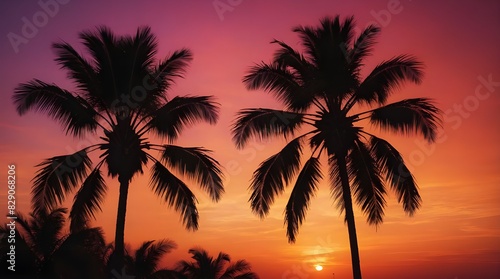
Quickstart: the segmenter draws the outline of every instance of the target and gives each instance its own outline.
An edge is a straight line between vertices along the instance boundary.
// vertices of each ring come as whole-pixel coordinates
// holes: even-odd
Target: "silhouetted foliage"
[[[114,248],[112,244],[108,245],[105,260],[109,276],[121,278],[122,277],[131,277],[137,279],[181,279],[185,278],[181,273],[173,269],[164,268],[160,266],[160,262],[163,256],[177,247],[174,241],[164,239],[157,241],[144,241],[139,248],[130,254],[125,248],[125,264],[122,270],[116,270],[109,261],[112,253],[113,255]]]
[[[0,228],[0,233],[5,234],[0,240],[0,259],[2,263],[2,269],[0,273],[4,278],[61,279],[73,279],[104,278],[105,272],[103,263],[105,248],[103,233],[100,228],[92,228],[82,227],[80,230],[65,234],[64,229],[66,208],[57,208],[50,211],[39,210],[33,213],[27,218],[20,214],[16,220],[15,237],[9,238],[12,226],[8,228],[7,224]],[[9,262],[11,250],[11,244],[14,248],[15,258],[13,262]],[[7,269],[13,263],[15,271]],[[14,238],[14,242],[8,240]]]
[[[207,251],[200,248],[193,248],[189,250],[189,252],[194,260],[191,262],[183,261],[179,262],[177,270],[181,273],[186,276],[187,279],[257,279],[259,278],[257,274],[251,271],[251,265],[244,260],[239,260],[234,263],[230,264],[230,257],[227,253],[220,252],[216,258],[208,255]]]

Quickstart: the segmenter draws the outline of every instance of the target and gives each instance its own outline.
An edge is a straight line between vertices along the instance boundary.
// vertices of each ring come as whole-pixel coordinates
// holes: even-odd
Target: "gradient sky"
[[[26,214],[29,210],[29,192],[36,165],[46,158],[71,152],[81,145],[95,140],[95,136],[77,140],[65,135],[57,124],[44,115],[32,113],[19,117],[10,98],[17,84],[36,78],[70,89],[72,85],[55,63],[50,44],[61,39],[83,50],[77,39],[78,32],[106,24],[118,34],[132,34],[140,25],[150,25],[159,40],[158,59],[183,46],[193,50],[194,58],[185,77],[168,93],[172,95],[215,95],[222,107],[220,120],[216,126],[201,125],[188,129],[177,143],[184,146],[203,146],[214,150],[214,156],[224,168],[226,193],[217,205],[194,186],[199,199],[200,229],[196,232],[186,232],[179,221],[179,215],[164,205],[148,188],[149,176],[136,177],[132,182],[128,202],[125,239],[134,248],[146,240],[169,238],[178,243],[178,249],[165,258],[165,263],[171,266],[179,259],[188,259],[187,249],[199,245],[214,254],[220,251],[228,252],[234,259],[247,259],[262,278],[333,278],[351,278],[351,272],[347,228],[330,198],[327,181],[323,181],[301,228],[295,245],[288,244],[283,225],[283,212],[288,196],[278,199],[264,221],[251,213],[247,188],[252,174],[260,162],[283,146],[284,140],[253,142],[241,151],[232,144],[229,128],[237,110],[247,107],[282,107],[266,93],[246,90],[240,80],[253,63],[270,60],[275,46],[268,44],[274,37],[299,48],[298,40],[291,28],[298,25],[316,25],[323,16],[354,15],[360,28],[374,22],[383,28],[373,56],[366,62],[368,70],[382,60],[404,53],[413,54],[426,64],[423,84],[405,86],[392,100],[421,96],[432,97],[444,112],[444,131],[436,144],[427,146],[421,138],[386,135],[403,154],[417,179],[423,200],[423,207],[413,218],[407,217],[393,195],[389,197],[384,224],[377,228],[368,226],[360,212],[356,210],[362,270],[365,278],[500,278],[500,129],[499,120],[500,96],[500,1],[430,1],[408,0],[347,1],[329,0],[252,1],[248,0],[146,1],[59,1],[58,11],[48,16],[45,23],[39,1],[3,1],[0,5],[0,70],[0,130],[0,181],[5,185],[8,164],[16,163],[18,178],[17,208]],[[108,242],[113,239],[118,194],[116,181],[108,180],[110,188],[102,211],[93,224],[104,227]],[[16,46],[9,41],[9,32],[22,36],[25,19],[33,23],[33,15],[41,26],[22,43]],[[0,217],[6,213],[6,188],[2,186],[0,194]],[[218,13],[214,5],[219,2],[235,4],[227,11]],[[323,264],[324,270],[320,272],[313,270],[314,264]]]

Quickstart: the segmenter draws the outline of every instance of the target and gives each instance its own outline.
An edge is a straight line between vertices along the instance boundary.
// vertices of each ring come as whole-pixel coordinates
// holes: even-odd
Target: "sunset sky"
[[[368,226],[361,212],[355,208],[363,278],[374,279],[390,278],[431,279],[500,278],[500,1],[461,1],[379,0],[374,1],[304,0],[274,1],[255,0],[137,1],[95,1],[59,0],[57,9],[47,14],[40,3],[56,1],[36,1],[2,1],[0,5],[0,97],[0,217],[6,214],[6,196],[7,164],[17,164],[17,210],[29,213],[31,181],[38,165],[45,158],[69,153],[88,143],[94,143],[99,137],[92,134],[83,139],[74,139],[66,135],[58,124],[45,115],[31,112],[21,117],[16,113],[11,97],[17,84],[36,78],[69,89],[73,86],[55,62],[51,44],[63,40],[83,52],[77,34],[104,24],[118,34],[134,34],[138,26],[150,25],[159,42],[158,59],[184,46],[192,50],[194,58],[184,79],[179,79],[168,95],[214,95],[221,106],[220,121],[214,126],[201,124],[186,130],[176,144],[184,146],[203,146],[214,151],[213,155],[224,168],[226,192],[219,203],[212,203],[208,196],[192,184],[199,201],[200,229],[189,233],[183,227],[176,212],[165,205],[149,188],[149,172],[133,179],[129,193],[125,235],[125,241],[135,248],[144,241],[165,238],[173,239],[179,247],[165,258],[165,264],[172,267],[178,259],[188,259],[188,248],[199,245],[213,254],[223,251],[231,255],[233,260],[246,259],[262,278],[309,279],[352,278],[347,228],[330,195],[328,181],[324,180],[310,207],[295,244],[288,244],[283,223],[283,213],[290,190],[276,200],[268,217],[262,221],[250,211],[248,188],[252,173],[262,161],[279,150],[286,142],[281,139],[263,142],[255,141],[238,151],[231,140],[230,127],[237,111],[249,107],[283,107],[268,94],[260,91],[247,91],[241,81],[250,66],[261,61],[269,61],[276,46],[268,43],[277,38],[300,50],[298,38],[290,29],[299,25],[317,25],[321,17],[339,15],[343,17],[354,15],[360,29],[376,23],[382,28],[374,53],[366,62],[366,72],[385,59],[401,54],[413,54],[426,64],[423,84],[405,86],[391,97],[392,101],[415,97],[432,97],[444,112],[443,131],[435,144],[429,146],[422,138],[383,134],[400,150],[418,181],[424,205],[414,217],[407,217],[391,192],[384,222],[379,228]],[[108,242],[113,241],[119,182],[108,179],[109,190],[101,213],[97,214],[93,225],[103,227]],[[23,26],[34,21],[38,24],[33,31]],[[321,271],[313,269],[318,263],[325,268]],[[226,5],[227,10],[220,10],[221,5]]]

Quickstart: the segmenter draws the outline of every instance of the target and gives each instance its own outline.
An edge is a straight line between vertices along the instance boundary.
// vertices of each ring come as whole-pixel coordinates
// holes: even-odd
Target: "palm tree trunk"
[[[117,216],[116,228],[115,233],[115,247],[113,255],[114,259],[113,258],[112,268],[116,269],[119,273],[121,271],[124,265],[124,237],[125,221],[127,200],[129,184],[129,180],[119,177],[120,185],[119,194],[119,198]]]
[[[359,252],[358,245],[355,222],[353,210],[352,200],[346,163],[345,156],[337,156],[337,160],[342,187],[342,191],[344,204],[350,244],[351,258],[352,262],[353,278],[356,279],[361,279],[362,277],[361,273]]]

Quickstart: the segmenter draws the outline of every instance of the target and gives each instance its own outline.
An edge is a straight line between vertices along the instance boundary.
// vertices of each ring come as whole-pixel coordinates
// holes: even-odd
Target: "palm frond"
[[[339,36],[341,41],[348,45],[351,45],[354,38],[355,32],[355,27],[356,23],[353,15],[350,16],[346,17],[340,24]],[[334,23],[336,21],[340,21],[340,17],[336,16],[334,19]],[[327,26],[331,26],[331,23],[327,22]],[[336,34],[334,33],[328,35],[332,36],[331,35],[335,36]]]
[[[89,97],[93,95],[93,93],[99,90],[99,83],[97,80],[96,72],[92,64],[84,58],[69,44],[65,42],[55,43],[51,46],[56,52],[56,57],[55,61],[63,68],[68,70],[68,77],[76,82],[77,88],[81,90],[83,94]]]
[[[330,186],[330,190],[332,197],[334,200],[337,208],[339,209],[341,214],[345,211],[345,205],[343,195],[342,183],[340,173],[340,171],[337,159],[335,155],[331,155],[328,159],[329,170]]]
[[[214,102],[212,97],[208,96],[188,96],[182,97],[176,96],[163,106],[151,114],[151,118],[146,126],[161,136],[166,136],[169,141],[171,142],[177,138],[184,127],[192,125],[198,122],[204,121],[214,125],[218,118],[218,105]]]
[[[120,69],[120,63],[124,63],[126,61],[120,55],[124,54],[123,50],[120,50],[118,46],[119,42],[119,38],[114,34],[110,28],[104,26],[100,26],[93,30],[80,32],[79,36],[88,51],[93,59],[93,63],[97,73],[98,78],[100,82],[100,90],[92,93],[92,99],[90,102],[97,105],[102,110],[113,107],[112,103],[116,100],[121,100],[120,94],[124,93],[119,88],[120,83],[119,76],[119,70],[126,70],[124,66]]]
[[[371,53],[376,42],[377,35],[378,35],[381,29],[374,25],[370,25],[366,27],[355,41],[353,47],[348,52],[350,63],[352,70],[358,72],[363,65],[363,60],[368,57]]]
[[[144,26],[137,29],[135,36],[123,36],[118,39],[118,47],[123,53],[113,60],[116,76],[121,82],[117,85],[122,94],[121,101],[127,105],[128,109],[143,115],[145,111],[152,111],[158,108],[159,104],[163,99],[161,93],[156,90],[156,86],[149,84],[151,79],[153,64],[155,61],[154,57],[157,52],[158,46],[158,42],[156,37],[151,31],[150,27]]]
[[[157,242],[153,241],[146,241],[136,250],[135,255],[135,270],[144,277],[149,276],[156,272],[161,259],[164,255],[177,247],[177,245],[172,241],[167,239],[163,239]]]
[[[198,276],[201,276],[201,274],[199,274],[199,269],[196,263],[190,262],[184,261],[186,260],[182,260],[177,263],[175,270],[182,274],[188,278],[194,278],[192,277],[196,275],[194,274],[198,274]]]
[[[189,147],[189,148],[172,145],[165,145],[162,151],[162,159],[170,166],[180,171],[182,174],[195,179],[200,184],[201,188],[209,193],[212,200],[217,201],[219,200],[224,191],[222,180],[222,172],[220,168],[220,164],[208,154],[210,151],[206,149],[198,147]]]
[[[251,90],[262,89],[273,94],[277,99],[283,103],[288,110],[300,112],[307,110],[312,103],[316,92],[305,86],[304,81],[308,76],[309,66],[303,65],[299,68],[292,71],[291,66],[299,67],[296,62],[290,60],[299,58],[284,58],[285,54],[275,54],[282,56],[275,62],[270,64],[262,63],[252,66],[247,75],[244,76],[243,81],[247,89]],[[293,56],[299,54],[289,54],[289,56]],[[293,63],[290,65],[285,65],[285,63]],[[306,64],[306,61],[301,62]]]
[[[235,262],[235,263],[228,266],[225,271],[220,277],[220,279],[233,279],[237,278],[246,279],[257,279],[258,277],[255,273],[251,272],[250,273],[251,268],[250,264],[247,261],[243,260],[239,260]]]
[[[306,211],[308,209],[310,200],[319,186],[317,185],[322,176],[320,169],[320,163],[318,159],[312,156],[305,164],[298,177],[285,209],[285,224],[287,227],[287,236],[289,242],[294,243],[300,226],[304,220]]]
[[[187,229],[196,230],[198,229],[198,212],[196,207],[197,199],[184,182],[181,181],[159,162],[156,162],[151,169],[151,186],[155,194],[164,199],[168,206],[172,207],[181,214],[182,222],[186,227]]]
[[[258,168],[253,174],[250,189],[252,189],[252,193],[250,199],[252,211],[262,218],[269,213],[270,206],[274,201],[275,197],[283,192],[285,187],[295,175],[300,165],[300,158],[302,151],[301,142],[301,138],[296,138],[288,143],[283,149],[260,164]]]
[[[221,274],[223,274],[224,268],[226,264],[230,262],[230,257],[227,253],[221,252],[219,252],[218,256],[212,261],[212,265],[213,269],[215,272],[217,277],[220,277]]]
[[[353,17],[348,17],[341,21],[339,16],[334,17],[325,17],[321,19],[319,27],[303,27],[295,30],[298,32],[307,53],[317,71],[314,77],[310,79],[310,83],[319,85],[316,89],[315,96],[321,95],[331,107],[338,107],[339,105],[358,84],[356,77],[349,65],[349,57],[347,49],[349,49],[353,39],[354,33],[354,21]]]
[[[357,101],[371,104],[376,103],[381,104],[385,104],[386,101],[393,89],[397,88],[402,85],[404,81],[410,81],[419,84],[423,76],[423,64],[414,57],[409,55],[401,55],[383,62],[376,66],[372,71],[361,83],[354,94]]]
[[[31,110],[45,112],[54,119],[60,122],[67,134],[71,134],[75,136],[81,136],[86,132],[94,132],[98,125],[97,118],[97,112],[80,97],[76,97],[69,92],[55,85],[51,85],[36,79],[30,82],[21,84],[16,88],[13,96],[13,100],[17,110],[20,115],[24,115],[27,111]]]
[[[240,110],[232,128],[233,140],[236,144],[238,148],[242,148],[252,136],[262,139],[277,135],[281,135],[285,137],[293,135],[304,121],[304,115],[299,113],[270,109],[261,109],[248,109]]]
[[[159,264],[160,262],[161,257],[168,253],[177,248],[177,244],[173,241],[168,239],[163,239],[156,242],[149,246],[147,250],[146,257],[146,262],[154,263]]]
[[[150,88],[149,79],[151,75],[152,64],[157,50],[157,41],[155,36],[151,32],[150,27],[139,27],[136,32],[135,36],[117,36],[107,27],[101,26],[91,31],[80,32],[80,37],[87,49],[93,59],[92,63],[95,70],[95,76],[98,81],[97,90],[91,90],[84,93],[90,103],[101,111],[105,111],[113,113],[119,117],[124,113],[132,113],[145,106],[149,108],[157,108],[158,102],[158,96],[152,93],[156,92]],[[139,93],[141,97],[137,97]]]
[[[318,57],[317,64],[318,68],[327,69],[336,68],[340,70],[345,64],[347,60],[342,46],[346,45],[350,46],[354,34],[353,29],[354,20],[352,16],[348,17],[342,21],[340,20],[340,16],[332,17],[325,17],[320,20],[320,26],[316,28],[317,39],[315,48],[318,50]]]
[[[98,70],[103,70],[105,66],[103,63],[107,61],[109,63],[110,55],[109,51],[118,44],[118,39],[110,28],[105,26],[99,26],[93,30],[84,31],[79,33],[79,37],[83,42],[94,61]]]
[[[311,48],[315,50],[313,58],[317,67],[323,70],[331,70],[335,69],[340,70],[346,65],[347,59],[345,51],[346,46],[351,46],[354,33],[354,18],[351,16],[346,18],[342,21],[340,20],[340,16],[330,17],[329,16],[321,18],[319,27],[312,27],[304,28],[299,33],[308,52],[310,43],[315,45]]]
[[[312,66],[299,52],[295,50],[290,46],[282,41],[277,40],[273,40],[271,43],[277,44],[281,47],[274,53],[273,60],[276,66],[282,66],[277,69],[283,69],[283,67],[289,67],[299,75],[295,76],[301,78],[311,76],[312,72],[311,71]]]
[[[320,58],[318,46],[319,38],[319,34],[318,30],[312,27],[306,26],[297,26],[292,29],[293,32],[297,33],[300,39],[301,43],[305,50],[305,56],[308,60],[313,62],[314,65],[318,65]]]
[[[133,56],[132,63],[135,67],[133,68],[139,68],[146,69],[151,67],[154,61],[154,56],[156,55],[158,46],[158,41],[156,37],[152,32],[150,26],[143,26],[138,28],[134,37],[130,39],[130,44],[129,48],[133,50]]]
[[[176,78],[182,78],[187,68],[188,62],[192,60],[192,53],[187,49],[182,49],[176,51],[164,60],[159,62],[158,65],[151,69],[148,69],[147,73],[140,82],[142,82],[142,90],[147,93],[143,100],[138,104],[139,108],[139,115],[147,117],[150,112],[158,109],[164,103],[168,100],[167,96],[167,92],[171,85],[174,84]]]
[[[412,99],[407,99],[384,106],[373,110],[370,116],[370,122],[384,129],[405,134],[409,134],[415,132],[422,134],[427,141],[434,142],[436,139],[438,127],[441,124],[439,116],[441,114],[441,110],[436,107],[430,99],[424,98],[416,98]]]
[[[153,72],[152,77],[153,78],[152,82],[158,86],[158,91],[162,92],[168,89],[174,82],[176,78],[182,78],[190,61],[193,59],[193,55],[189,49],[184,48],[174,52],[170,55],[165,60],[161,61]]]
[[[53,157],[46,160],[36,167],[40,167],[33,180],[32,194],[33,206],[35,211],[44,210],[48,208],[52,208],[57,205],[63,202],[65,195],[77,186],[82,179],[87,176],[87,172],[91,165],[91,161],[84,149],[73,154]]]
[[[372,136],[370,142],[371,152],[374,156],[381,170],[385,175],[386,180],[390,183],[391,187],[396,193],[398,202],[402,203],[404,211],[410,215],[411,217],[421,205],[421,198],[419,193],[417,184],[413,176],[407,167],[400,153],[388,142],[378,137]]]
[[[215,276],[216,271],[212,265],[213,261],[213,257],[209,256],[207,251],[201,248],[196,247],[188,250],[188,254],[192,254],[192,258],[195,260],[195,263],[189,265],[186,267],[194,267],[194,270],[190,270],[199,276],[201,275],[210,276]]]
[[[377,165],[369,150],[364,143],[360,141],[356,141],[356,144],[348,156],[348,170],[350,179],[352,182],[352,193],[355,198],[357,203],[361,206],[362,211],[367,215],[367,220],[369,224],[377,225],[383,222],[384,209],[386,204],[385,197],[386,191]]]
[[[101,211],[101,204],[106,193],[107,189],[101,170],[96,167],[87,177],[81,186],[74,198],[72,207],[69,215],[71,221],[70,230],[74,232],[85,227],[90,218],[95,218],[95,214],[97,210]]]
[[[135,261],[136,264],[140,262],[142,263],[145,262],[146,254],[147,256],[147,251],[155,241],[154,240],[150,240],[148,241],[144,241],[139,248],[135,251],[134,256],[136,257],[130,259],[134,261]]]

